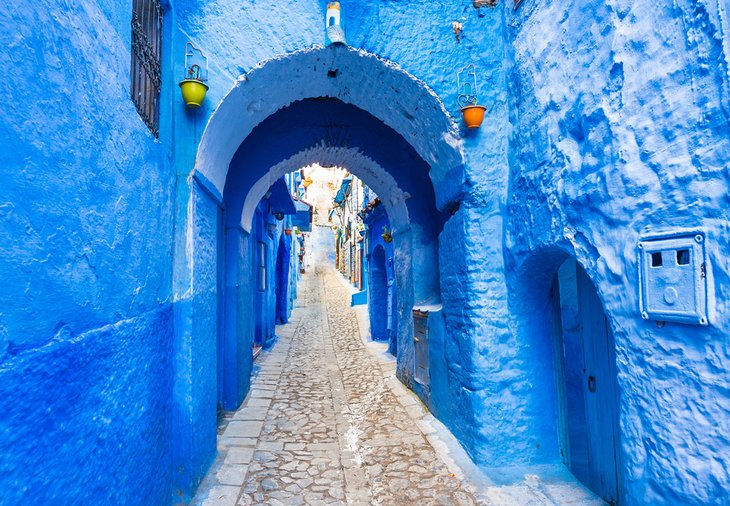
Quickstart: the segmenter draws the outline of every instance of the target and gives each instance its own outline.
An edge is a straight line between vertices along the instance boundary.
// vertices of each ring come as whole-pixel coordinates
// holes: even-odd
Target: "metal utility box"
[[[639,257],[640,306],[642,318],[663,321],[672,321],[692,324],[707,325],[707,274],[705,252],[705,234],[698,233],[693,235],[679,234],[643,239],[638,243]]]
[[[419,383],[426,386],[430,384],[428,345],[428,312],[413,310],[414,334],[415,362],[415,368],[414,379]]]

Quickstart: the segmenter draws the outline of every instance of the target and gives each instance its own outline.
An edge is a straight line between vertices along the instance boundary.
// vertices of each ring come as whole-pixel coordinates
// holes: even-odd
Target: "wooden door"
[[[615,365],[615,350],[613,340],[602,305],[590,279],[583,269],[577,267],[577,283],[584,356],[584,393],[585,413],[588,439],[589,465],[588,474],[590,482],[589,487],[610,504],[618,505],[618,495],[619,482],[618,477],[619,461],[618,402]]]
[[[620,445],[618,407],[614,341],[601,302],[588,275],[572,258],[561,266],[551,293],[553,300],[553,334],[555,338],[555,359],[557,390],[559,401],[559,433],[564,461],[574,475],[589,488],[611,505],[619,505],[620,492]]]

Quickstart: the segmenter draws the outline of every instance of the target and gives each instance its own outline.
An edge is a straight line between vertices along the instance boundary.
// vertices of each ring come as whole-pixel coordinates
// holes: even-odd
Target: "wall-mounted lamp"
[[[185,78],[179,83],[182,93],[183,99],[188,107],[195,108],[200,107],[205,98],[209,86],[205,83],[208,79],[208,60],[201,50],[195,47],[191,42],[187,42],[185,54]]]
[[[481,105],[477,105],[477,89],[476,72],[474,64],[469,64],[457,72],[457,78],[458,94],[457,101],[460,107],[463,116],[464,122],[468,128],[479,128],[483,122],[486,109],[486,107]]]
[[[346,43],[345,29],[342,20],[340,2],[334,1],[336,2],[329,2],[327,6],[326,21],[326,46],[329,46],[333,44],[340,44],[345,45]]]

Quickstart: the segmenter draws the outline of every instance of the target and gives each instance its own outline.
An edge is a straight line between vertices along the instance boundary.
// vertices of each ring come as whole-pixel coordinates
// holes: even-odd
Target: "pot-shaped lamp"
[[[465,125],[470,129],[475,129],[480,127],[484,119],[486,107],[477,104],[477,89],[476,72],[474,64],[470,64],[457,72],[458,101]]]
[[[206,82],[208,78],[208,62],[207,58],[200,49],[196,48],[191,42],[186,43],[185,64],[185,75],[183,80],[179,84],[184,102],[189,108],[199,108],[205,99],[207,92],[209,88]]]

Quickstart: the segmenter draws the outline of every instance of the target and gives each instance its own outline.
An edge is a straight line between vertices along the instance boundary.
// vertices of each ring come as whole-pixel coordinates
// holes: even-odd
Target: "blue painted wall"
[[[524,322],[528,313],[540,320],[545,283],[566,253],[576,257],[598,289],[615,339],[620,397],[621,447],[626,504],[688,505],[726,504],[730,481],[727,473],[730,444],[727,435],[730,407],[725,401],[730,359],[726,345],[730,319],[727,306],[728,268],[723,251],[728,250],[728,165],[730,145],[728,2],[713,0],[685,2],[620,2],[616,3],[538,2],[527,1],[508,18],[515,65],[511,77],[513,134],[510,140],[511,170],[509,220],[505,241],[509,283],[516,295],[524,293],[522,285],[543,293],[530,300],[512,299],[512,322]],[[669,323],[662,327],[640,318],[638,302],[637,243],[640,235],[693,228],[703,228],[709,238],[708,266],[710,298],[715,302],[709,327]],[[539,339],[550,338],[545,326],[535,323],[518,324],[521,330]],[[544,30],[559,19],[561,30]],[[550,371],[535,371],[535,375],[547,379]]]
[[[354,145],[384,169],[408,195],[402,233],[395,233],[395,272],[399,285],[398,312],[408,315],[414,303],[440,303],[431,349],[431,406],[481,466],[517,466],[558,462],[558,415],[551,350],[549,284],[565,257],[574,256],[593,280],[610,320],[616,343],[626,504],[723,504],[730,482],[727,402],[729,313],[727,161],[730,157],[728,6],[723,0],[604,2],[501,2],[496,9],[473,9],[470,2],[345,2],[349,44],[398,63],[409,75],[343,47],[275,61],[235,83],[260,62],[323,43],[324,1],[261,2],[182,0],[166,4],[161,136],[154,140],[129,101],[130,3],[19,1],[0,12],[0,56],[14,72],[0,134],[7,144],[0,155],[0,276],[7,281],[0,299],[0,388],[8,388],[9,404],[0,417],[0,448],[19,457],[0,460],[0,491],[13,490],[9,503],[25,499],[18,483],[32,483],[27,462],[44,462],[59,479],[43,491],[49,501],[69,497],[81,503],[163,503],[178,490],[188,495],[215,454],[215,400],[233,409],[247,391],[254,299],[250,271],[255,262],[255,229],[241,228],[241,200],[272,165],[315,145],[325,151]],[[710,326],[670,324],[660,328],[638,316],[636,245],[640,234],[701,228],[707,236]],[[243,144],[261,150],[245,159],[249,176],[242,175],[240,151],[225,187],[190,174],[202,159],[197,148],[212,113],[233,86],[250,94],[247,105],[231,116],[272,118]],[[186,41],[191,40],[210,56],[210,97],[197,113],[184,109],[176,87]],[[450,137],[452,123],[459,123],[454,71],[468,62],[475,62],[487,118],[480,130]],[[61,475],[72,446],[104,433],[105,413],[127,431],[113,431],[118,452],[105,439],[91,459],[77,459],[75,480]],[[298,84],[297,73],[319,59],[344,63],[338,78]],[[214,316],[221,304],[218,244],[212,244],[221,208],[226,216],[224,324]],[[351,104],[289,104],[309,85]],[[411,385],[412,351],[409,339],[399,352],[398,376]],[[25,419],[48,426],[41,444],[13,438],[27,430]],[[343,138],[341,128],[312,130],[309,114],[321,114],[352,133]],[[218,339],[224,325],[223,392],[217,392]],[[93,473],[99,460],[111,463],[109,475]],[[458,43],[450,26],[457,19],[465,24]],[[445,104],[446,112],[434,106],[427,87]],[[382,95],[371,99],[348,79]],[[56,412],[56,399],[70,400]],[[398,334],[411,335],[406,323]]]
[[[372,339],[389,342],[389,353],[397,357],[398,343],[398,334],[396,322],[398,318],[410,318],[409,314],[399,315],[395,305],[397,298],[397,287],[395,282],[394,261],[395,254],[393,242],[386,243],[382,236],[385,228],[392,233],[392,227],[384,207],[381,203],[364,216],[363,221],[366,227],[367,261],[368,282],[367,286],[368,296],[368,307]],[[391,293],[393,308],[390,322],[388,322],[388,294],[389,290]]]
[[[3,360],[0,370],[0,505],[64,503],[69,504],[166,504],[170,499],[172,476],[172,405],[171,350],[172,324],[169,303],[151,312],[77,335],[60,335],[39,348],[25,350]]]
[[[64,2],[20,0],[0,10],[0,55],[12,85],[3,92],[6,116],[0,127],[4,147],[0,155],[0,277],[3,281],[0,322],[0,504],[74,503],[79,504],[165,504],[172,495],[172,309],[171,302],[174,172],[170,159],[172,133],[169,122],[171,82],[166,79],[162,102],[162,127],[159,141],[150,134],[131,103],[129,74],[131,2]],[[169,39],[163,51],[169,56]]]

